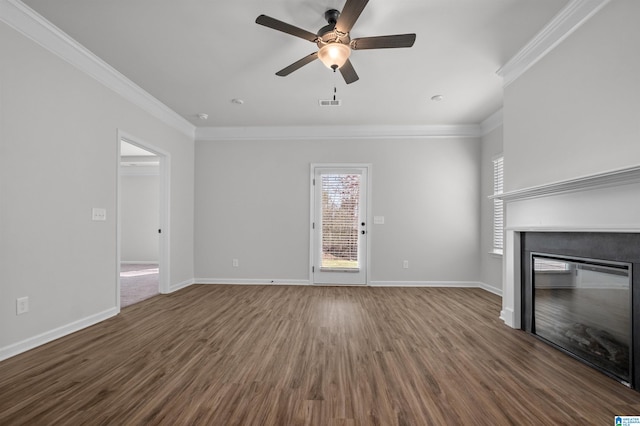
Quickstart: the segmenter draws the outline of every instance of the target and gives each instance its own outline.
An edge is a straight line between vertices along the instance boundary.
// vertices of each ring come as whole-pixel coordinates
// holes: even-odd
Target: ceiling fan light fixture
[[[412,33],[370,37],[363,37],[351,39],[350,33],[353,26],[363,11],[369,0],[346,0],[341,12],[335,9],[330,9],[325,12],[325,18],[329,24],[314,33],[262,14],[258,16],[255,21],[258,24],[305,40],[316,44],[317,50],[275,73],[277,76],[284,77],[319,58],[325,66],[335,71],[338,69],[347,84],[355,83],[359,78],[349,58],[351,50],[361,50],[412,47],[416,38],[416,34]]]
[[[321,47],[318,52],[318,58],[329,68],[334,70],[343,66],[349,58],[351,51],[350,47],[348,45],[338,42],[330,42]]]

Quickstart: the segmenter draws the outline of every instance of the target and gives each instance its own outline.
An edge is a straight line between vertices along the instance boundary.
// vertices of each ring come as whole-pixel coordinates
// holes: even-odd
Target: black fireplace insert
[[[634,270],[640,271],[640,234],[631,233],[567,232],[528,232],[521,234],[522,266],[522,328],[544,341],[634,389],[639,383],[640,365],[634,354],[639,354],[640,322],[634,313],[640,312],[640,273],[633,275]]]

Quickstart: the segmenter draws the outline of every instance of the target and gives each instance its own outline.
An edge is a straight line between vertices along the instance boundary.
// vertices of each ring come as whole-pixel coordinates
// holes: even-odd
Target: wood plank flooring
[[[613,424],[614,415],[640,415],[640,395],[522,332],[508,328],[498,318],[500,298],[479,289],[195,285],[170,295],[160,295],[124,309],[119,316],[0,363],[0,425],[100,425],[104,424],[229,425],[603,425]]]

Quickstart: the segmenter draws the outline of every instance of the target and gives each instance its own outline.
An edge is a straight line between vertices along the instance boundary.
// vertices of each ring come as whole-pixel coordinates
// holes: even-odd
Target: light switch
[[[93,208],[92,211],[92,220],[95,221],[106,221],[106,209],[102,208]]]
[[[374,216],[374,224],[383,224],[385,223],[385,219],[384,216]]]

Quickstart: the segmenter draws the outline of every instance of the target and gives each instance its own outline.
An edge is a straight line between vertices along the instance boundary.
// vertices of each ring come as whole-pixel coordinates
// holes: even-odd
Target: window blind
[[[503,199],[493,199],[493,248],[494,252],[502,253],[503,249],[504,219]],[[493,173],[494,195],[503,194],[503,163],[504,157],[501,156],[493,160]]]
[[[322,202],[322,268],[358,268],[358,233],[360,186],[360,174],[327,174],[321,176]]]
[[[534,271],[540,272],[563,271],[570,271],[570,264],[567,262],[541,258],[534,258]]]

